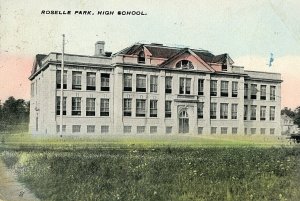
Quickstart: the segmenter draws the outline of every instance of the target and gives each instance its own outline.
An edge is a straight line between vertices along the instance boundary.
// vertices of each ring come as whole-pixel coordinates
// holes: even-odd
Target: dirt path
[[[0,201],[36,201],[40,200],[38,199],[27,189],[20,183],[18,182],[16,178],[7,168],[4,164],[0,158]]]

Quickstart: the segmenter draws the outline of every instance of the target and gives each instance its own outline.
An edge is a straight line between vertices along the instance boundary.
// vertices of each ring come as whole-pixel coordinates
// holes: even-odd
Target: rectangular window
[[[150,126],[150,133],[157,133],[157,126]]]
[[[256,105],[251,105],[251,115],[250,120],[256,120]]]
[[[172,133],[172,128],[173,127],[169,126],[167,127],[166,128],[166,133],[168,134]]]
[[[260,109],[260,119],[261,121],[265,121],[266,119],[266,106],[261,106]]]
[[[232,130],[232,134],[237,134],[238,127],[237,129],[237,127],[233,127]]]
[[[60,133],[60,128],[61,126],[59,125],[57,125],[56,128],[56,132],[59,133]],[[63,133],[67,132],[66,131],[66,125],[62,125],[62,130]]]
[[[101,133],[104,134],[109,133],[109,126],[105,125],[104,125],[102,126],[101,127]]]
[[[87,133],[95,133],[95,125],[87,125]]]
[[[132,74],[124,74],[124,91],[132,91]]]
[[[150,117],[157,117],[157,100],[150,100]]]
[[[81,98],[79,97],[72,97],[72,115],[75,116],[80,116],[81,114]]]
[[[110,74],[106,73],[101,73],[101,91],[107,91],[111,90],[109,88],[109,84]]]
[[[197,103],[197,115],[198,119],[202,119],[203,118],[203,114],[204,102],[201,102]]]
[[[95,98],[87,98],[86,101],[86,116],[95,116]]]
[[[275,128],[270,128],[270,134],[273,134],[271,135],[275,134]]]
[[[34,97],[34,83],[31,83],[31,97]]]
[[[145,131],[145,126],[137,126],[137,133],[144,133]]]
[[[157,92],[158,82],[158,76],[151,75],[150,78],[150,92]]]
[[[217,80],[211,80],[210,83],[210,95],[213,96],[217,96]]]
[[[203,134],[203,127],[198,127],[198,134]]]
[[[165,101],[165,118],[170,118],[171,116],[171,107],[172,101]]]
[[[256,134],[256,128],[251,128],[250,132],[251,130],[251,134]]]
[[[251,84],[251,99],[256,99],[257,97],[257,85],[255,84]]]
[[[227,132],[228,128],[226,127],[221,127],[221,134],[227,134]]]
[[[270,106],[270,121],[274,121],[275,119],[275,106]]]
[[[248,84],[244,84],[244,99],[248,99],[248,92],[249,88],[248,90]]]
[[[262,100],[266,100],[266,85],[261,85],[260,88],[260,99]]]
[[[237,97],[238,95],[238,82],[234,81],[232,83],[232,97]]]
[[[81,127],[81,125],[72,125],[72,133],[80,133]]]
[[[126,116],[131,116],[132,114],[132,99],[124,99],[124,108],[123,115]]]
[[[248,120],[248,105],[244,105],[244,120]]]
[[[221,81],[221,96],[224,97],[228,97],[228,81]]]
[[[87,87],[86,85],[86,90],[96,90],[96,73],[88,72],[87,71],[86,77]]]
[[[168,76],[166,76],[165,81],[165,93],[172,93],[172,77]]]
[[[56,73],[56,88],[59,89],[61,88],[61,70],[57,70]],[[63,89],[67,89],[67,71],[64,71],[63,80]]]
[[[56,99],[56,115],[60,115],[60,114],[61,106],[60,108],[61,101],[60,96],[57,96]],[[63,97],[63,115],[66,115],[66,101],[67,97]]]
[[[244,128],[244,134],[247,135],[247,128]]]
[[[220,118],[223,119],[228,119],[228,104],[226,103],[221,103],[220,106]]]
[[[81,90],[81,80],[82,72],[73,71],[72,74],[72,89],[74,89]]]
[[[180,78],[179,89],[179,94],[191,94],[191,78]]]
[[[231,119],[237,119],[237,112],[238,104],[232,104],[231,113]]]
[[[124,126],[123,130],[125,134],[126,133],[131,133],[131,128],[133,127],[129,126]]]
[[[210,106],[210,119],[216,119],[217,104],[218,103],[211,103]]]
[[[146,110],[145,112],[146,104],[146,100],[141,99],[137,99],[136,102],[136,117],[145,117],[146,115]]]
[[[198,95],[204,95],[204,80],[202,79],[198,79]]]
[[[216,134],[217,128],[218,127],[211,127],[211,134]]]
[[[265,130],[267,130],[265,128],[261,128],[260,131],[261,134],[265,134]]]
[[[146,75],[142,75],[138,74],[137,76],[136,74],[136,91],[139,92],[146,92]]]
[[[109,116],[109,99],[101,99],[100,102],[100,116]]]
[[[276,89],[276,86],[270,86],[270,100],[275,100],[275,96],[276,94],[275,95],[276,91],[275,93]]]

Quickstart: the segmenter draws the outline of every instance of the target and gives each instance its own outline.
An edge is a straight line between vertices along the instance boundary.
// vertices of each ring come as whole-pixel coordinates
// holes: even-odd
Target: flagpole
[[[65,36],[63,33],[62,38],[63,36],[62,50],[61,67],[61,89],[60,93],[61,91],[60,102],[60,137],[62,137],[63,121],[63,87],[64,83],[63,85],[64,73],[64,52],[65,40]]]

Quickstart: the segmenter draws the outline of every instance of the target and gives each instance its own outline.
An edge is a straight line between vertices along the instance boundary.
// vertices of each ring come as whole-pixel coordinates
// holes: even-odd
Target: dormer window
[[[191,61],[187,60],[183,60],[179,61],[176,65],[176,68],[189,69],[194,69],[194,67]]]
[[[222,71],[227,71],[227,64],[222,64]]]
[[[143,51],[141,51],[138,55],[138,63],[143,63],[144,65],[145,61],[145,55]]]

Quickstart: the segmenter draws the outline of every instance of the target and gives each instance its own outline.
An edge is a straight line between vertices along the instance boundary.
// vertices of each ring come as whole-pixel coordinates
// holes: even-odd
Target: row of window
[[[249,108],[250,110],[250,120],[257,120],[257,107],[256,105],[252,105],[249,107],[248,105],[244,105],[244,120],[248,120],[249,116],[248,118]],[[265,121],[266,119],[266,115],[267,107],[265,106],[260,106],[260,119],[258,120]],[[270,121],[274,121],[275,119],[275,106],[270,106],[269,109],[269,119]]]
[[[250,92],[250,98],[249,95],[249,88],[248,84],[244,84],[244,88],[245,92],[244,95],[244,99],[250,99],[255,100],[259,98],[261,100],[267,100],[267,85],[260,85],[260,90],[257,89],[257,84],[251,84],[250,87],[251,87]],[[270,86],[270,95],[268,100],[274,101],[276,96],[276,86]],[[260,92],[260,97],[257,96],[257,92]]]

